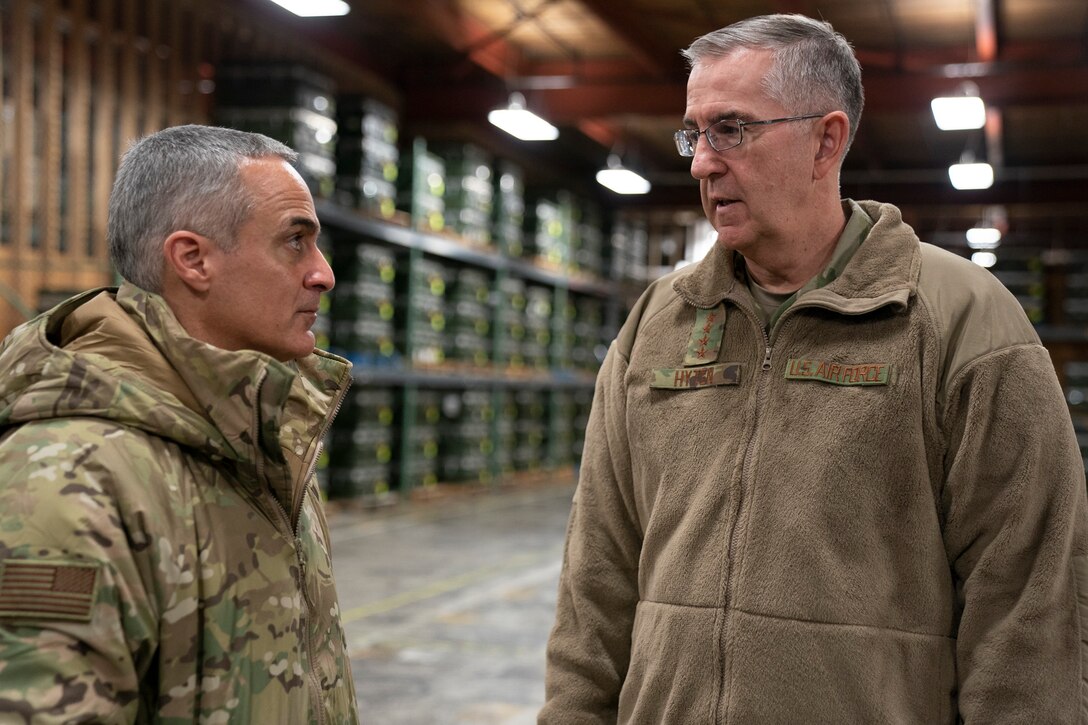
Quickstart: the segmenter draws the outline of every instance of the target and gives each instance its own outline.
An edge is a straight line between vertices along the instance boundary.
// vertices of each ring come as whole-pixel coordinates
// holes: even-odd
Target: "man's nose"
[[[704,135],[700,134],[696,142],[693,156],[691,162],[690,173],[696,180],[704,180],[714,173],[720,173],[724,164],[721,153],[712,148]]]
[[[335,276],[330,264],[320,249],[314,246],[312,254],[314,255],[312,266],[307,275],[305,282],[308,287],[315,288],[325,292],[330,291],[335,285]]]

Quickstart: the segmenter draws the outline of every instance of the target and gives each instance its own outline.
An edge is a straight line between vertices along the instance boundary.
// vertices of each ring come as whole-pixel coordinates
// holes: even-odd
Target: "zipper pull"
[[[771,355],[772,351],[769,343],[765,348],[765,356],[763,360],[762,367],[762,371],[769,371],[771,368]]]

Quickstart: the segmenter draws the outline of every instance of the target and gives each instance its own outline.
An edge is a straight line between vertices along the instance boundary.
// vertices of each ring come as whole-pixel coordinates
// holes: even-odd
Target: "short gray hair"
[[[109,200],[107,235],[110,258],[117,272],[126,280],[148,291],[161,293],[163,264],[162,243],[173,231],[189,230],[211,238],[225,251],[235,248],[238,229],[248,218],[254,202],[240,180],[240,167],[246,159],[277,157],[294,164],[298,156],[289,147],[264,135],[211,126],[185,125],[165,129],[136,141],[123,156],[116,175]]]
[[[784,106],[791,113],[802,114],[840,110],[846,112],[850,125],[847,149],[852,143],[861,117],[864,101],[860,65],[849,42],[828,23],[797,14],[775,14],[750,18],[706,34],[696,39],[682,54],[693,68],[704,60],[721,58],[741,48],[770,50],[773,54],[773,66],[762,81],[769,96]]]

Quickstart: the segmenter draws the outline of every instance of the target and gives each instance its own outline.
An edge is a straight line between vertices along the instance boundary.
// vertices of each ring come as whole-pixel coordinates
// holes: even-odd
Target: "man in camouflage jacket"
[[[289,164],[294,153],[267,138],[221,129],[180,126],[142,140],[123,159],[111,203],[111,253],[129,283],[80,295],[15,330],[0,347],[0,722],[357,723],[355,696],[332,574],[328,531],[312,472],[322,437],[350,383],[350,363],[312,348],[310,329],[316,297],[333,285],[332,273],[315,245],[318,227],[309,193]],[[227,171],[199,192],[248,211],[232,222],[169,186],[140,195],[162,159],[172,160],[172,173],[192,185],[184,170],[209,177],[208,163]],[[124,259],[126,195],[145,205],[159,203],[166,231],[144,233],[146,255],[161,254],[166,263],[144,265]],[[239,294],[252,294],[265,321],[242,318]]]

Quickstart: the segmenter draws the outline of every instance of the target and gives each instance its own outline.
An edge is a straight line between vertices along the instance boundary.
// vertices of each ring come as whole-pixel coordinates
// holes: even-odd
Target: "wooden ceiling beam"
[[[613,0],[581,0],[582,4],[591,12],[604,22],[627,46],[632,55],[640,65],[656,77],[669,77],[683,71],[684,65],[678,49],[661,47],[658,39],[646,29],[651,27],[639,13],[632,12],[631,6],[626,3],[618,3]]]
[[[453,3],[437,2],[430,0],[402,0],[412,6],[414,13],[423,25],[437,34],[453,49],[466,55],[466,60],[500,78],[516,75],[524,61],[523,54],[504,37],[512,30],[513,26],[496,31],[484,25],[471,16],[458,10]],[[528,13],[518,18],[517,23],[530,21],[536,13]],[[541,12],[549,3],[542,3],[535,12]],[[464,74],[464,68],[455,71],[459,76]]]

